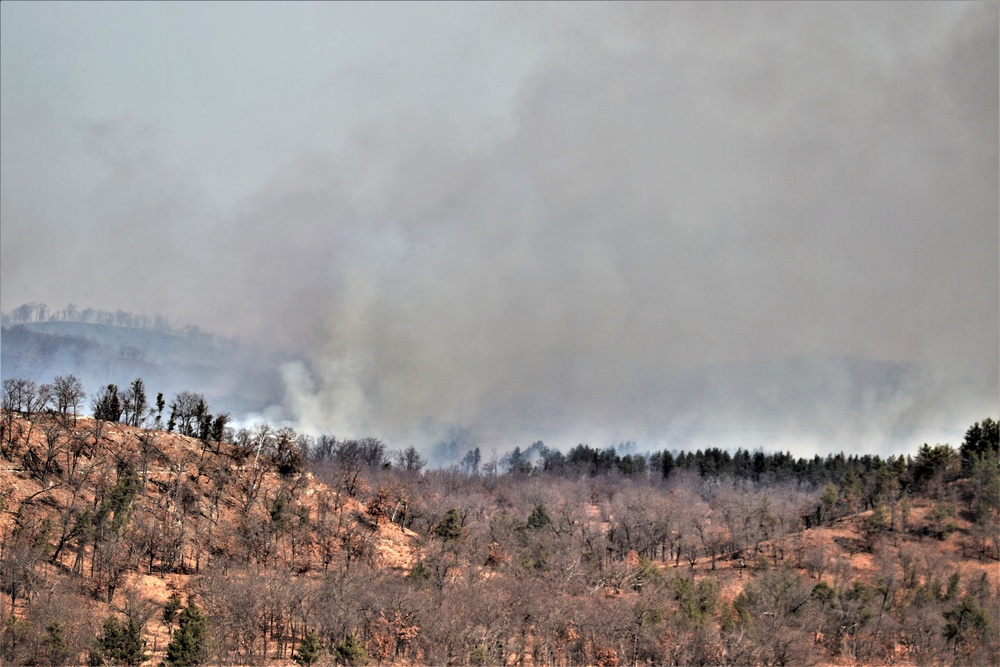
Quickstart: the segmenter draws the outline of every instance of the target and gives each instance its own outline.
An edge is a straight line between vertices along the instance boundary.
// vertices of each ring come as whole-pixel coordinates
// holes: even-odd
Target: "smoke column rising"
[[[286,416],[305,428],[340,434],[373,433],[399,445],[431,443],[458,434],[480,445],[607,443],[628,439],[655,446],[767,446],[800,452],[856,449],[885,451],[959,438],[969,422],[997,412],[1000,321],[998,242],[998,20],[996,4],[912,5],[598,4],[575,5],[277,7],[97,10],[128,26],[138,71],[177,82],[183,95],[139,81],[106,91],[102,58],[66,75],[85,111],[70,113],[58,54],[23,56],[21,42],[4,34],[3,303],[39,288],[50,302],[85,299],[72,289],[100,291],[105,283],[82,268],[96,261],[124,307],[151,299],[155,308],[294,351],[299,359],[283,367],[287,395],[275,399]],[[164,40],[141,40],[159,14],[187,41],[190,62],[168,63]],[[4,23],[50,27],[60,21],[19,6],[4,9]],[[45,256],[31,241],[39,236],[73,282],[38,275]],[[31,68],[44,70],[52,89],[23,84]],[[69,139],[64,148],[51,146],[53,127]],[[45,168],[43,147],[56,155],[54,169]]]

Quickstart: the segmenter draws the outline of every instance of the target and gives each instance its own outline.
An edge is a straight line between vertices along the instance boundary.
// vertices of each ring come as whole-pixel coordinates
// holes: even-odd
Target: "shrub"
[[[335,655],[339,663],[352,667],[362,667],[368,663],[368,657],[367,650],[364,644],[355,634],[351,633],[340,643],[335,648]]]
[[[315,632],[309,632],[303,639],[293,656],[293,660],[300,665],[312,665],[318,662],[323,650],[321,642],[318,636]]]
[[[90,660],[93,665],[95,659],[101,660],[97,664],[108,662],[112,664],[129,665],[139,665],[150,657],[144,650],[140,627],[134,620],[120,621],[115,616],[109,616],[103,626],[102,633],[97,639],[91,654]]]
[[[194,603],[190,603],[180,615],[178,627],[174,632],[172,642],[167,646],[166,664],[181,667],[193,667],[205,663],[209,658],[209,646],[210,638],[208,617]]]

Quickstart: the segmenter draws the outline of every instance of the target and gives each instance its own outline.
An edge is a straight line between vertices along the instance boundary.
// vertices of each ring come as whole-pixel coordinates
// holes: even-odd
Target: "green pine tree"
[[[990,625],[990,619],[988,613],[981,608],[973,596],[965,595],[955,607],[943,614],[947,622],[944,630],[944,634],[948,641],[960,644],[988,632]]]
[[[534,508],[531,514],[528,518],[526,524],[527,529],[532,530],[537,530],[543,528],[552,522],[544,505],[542,504],[537,504]]]
[[[140,626],[132,620],[126,622],[120,621],[115,616],[109,616],[103,626],[102,633],[97,639],[95,651],[102,661],[114,665],[139,665],[150,657],[144,650]]]
[[[322,653],[323,649],[319,636],[314,632],[309,632],[299,645],[293,657],[294,661],[300,665],[312,665],[317,663]]]
[[[168,600],[164,607],[162,616],[163,620],[171,630],[178,613],[183,607],[180,596],[176,593],[173,593]]]
[[[55,665],[64,665],[68,662],[70,655],[64,636],[64,630],[62,624],[58,621],[54,621],[46,627],[46,633],[42,641],[42,658],[44,664]]]
[[[181,667],[193,667],[207,662],[209,658],[209,646],[210,638],[208,617],[192,601],[181,613],[179,618],[178,627],[173,634],[173,638],[167,648],[166,664]]]
[[[339,663],[352,667],[362,667],[368,663],[368,657],[367,650],[364,644],[356,635],[352,633],[347,636],[344,641],[337,645],[335,649],[336,656]]]
[[[434,534],[441,538],[444,542],[456,541],[462,537],[462,521],[461,516],[457,508],[450,508],[442,520],[437,524],[433,530]]]

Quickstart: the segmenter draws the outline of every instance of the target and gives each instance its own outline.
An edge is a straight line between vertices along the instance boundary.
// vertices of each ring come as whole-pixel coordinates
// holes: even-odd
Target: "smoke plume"
[[[461,438],[479,447],[635,440],[652,448],[704,445],[785,448],[801,453],[845,449],[887,452],[929,441],[956,441],[971,421],[996,413],[1000,380],[1000,262],[998,258],[998,12],[996,4],[618,4],[347,7],[264,7],[3,8],[3,300],[76,301],[166,312],[293,353],[276,406],[301,428],[340,434],[375,434],[401,447]],[[49,39],[62,35],[71,13],[82,13],[83,62],[74,66],[13,34],[18,29]],[[123,26],[137,73],[118,82],[97,38]],[[157,32],[164,18],[185,48]]]

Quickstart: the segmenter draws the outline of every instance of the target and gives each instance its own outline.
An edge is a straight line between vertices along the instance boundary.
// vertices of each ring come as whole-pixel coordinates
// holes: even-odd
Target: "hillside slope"
[[[763,476],[760,481],[699,475],[692,469],[661,475],[430,470],[389,463],[380,440],[316,442],[309,473],[293,431],[262,426],[219,443],[66,415],[1,413],[0,441],[0,661],[4,664],[70,664],[118,660],[106,645],[116,623],[132,623],[149,656],[132,655],[133,662],[161,661],[177,621],[163,610],[192,604],[204,610],[212,641],[205,648],[217,664],[290,664],[295,651],[312,633],[327,662],[427,665],[822,664],[988,664],[1000,648],[998,498],[974,511],[985,497],[948,447],[923,448],[916,459],[892,459],[865,481],[852,469],[826,487]],[[979,479],[996,486],[1000,476],[990,458]]]
[[[31,420],[3,412],[0,439],[0,573],[5,597],[0,600],[0,615],[47,625],[55,620],[62,622],[68,646],[80,652],[110,614],[136,618],[144,628],[148,645],[157,655],[165,648],[170,633],[159,612],[172,594],[210,606],[199,579],[212,576],[214,592],[226,586],[218,578],[244,579],[251,573],[319,580],[322,573],[342,571],[358,563],[388,571],[404,569],[413,563],[413,533],[389,521],[387,514],[369,511],[358,499],[319,480],[298,466],[280,468],[274,459],[273,441],[253,450],[219,442],[208,443],[176,434],[60,415],[35,415]],[[6,632],[6,660],[23,660],[40,647],[27,639],[18,650],[16,633]],[[255,578],[244,585],[247,590],[264,580]]]

